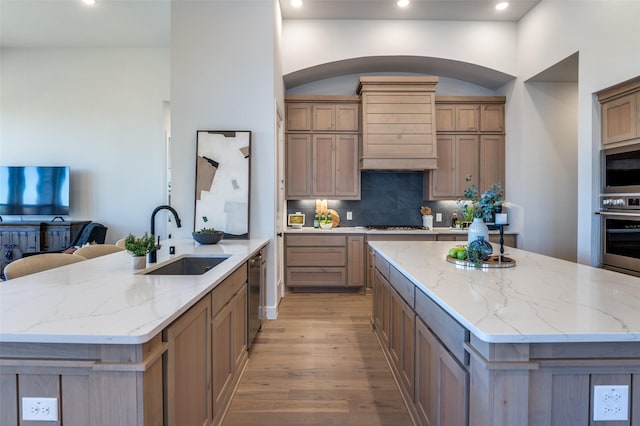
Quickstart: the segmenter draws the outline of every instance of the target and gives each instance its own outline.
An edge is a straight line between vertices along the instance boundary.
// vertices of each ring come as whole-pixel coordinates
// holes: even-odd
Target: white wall
[[[71,218],[97,220],[108,227],[107,240],[113,242],[130,232],[138,234],[148,230],[150,213],[154,206],[165,201],[165,164],[163,126],[163,101],[169,100],[169,50],[161,48],[108,49],[61,48],[57,49],[5,49],[1,50],[0,87],[0,164],[40,164],[69,165],[71,172]]]
[[[179,234],[188,235],[193,230],[194,214],[196,130],[248,130],[252,132],[250,223],[250,236],[272,238],[274,234],[275,188],[275,106],[277,78],[274,74],[274,64],[276,32],[273,3],[262,1],[221,1],[217,2],[182,1],[172,3],[171,24],[172,31],[171,53],[172,162],[173,168],[172,185],[173,203],[185,220]],[[276,304],[274,286],[275,262],[272,243],[268,250],[268,305],[275,310]]]
[[[640,2],[623,0],[579,1],[570,2],[550,0],[544,0],[520,22],[518,34],[518,86],[522,87],[525,80],[574,53],[579,51],[579,71],[577,117],[577,184],[574,189],[572,181],[566,184],[562,181],[563,174],[557,169],[551,171],[556,185],[565,186],[561,190],[565,192],[574,191],[577,195],[577,217],[564,217],[560,220],[570,228],[572,221],[577,220],[577,260],[582,263],[597,265],[599,261],[599,224],[594,212],[598,207],[599,181],[599,108],[594,96],[594,92],[630,78],[640,75],[640,56],[637,51],[640,44]],[[532,87],[520,90],[515,90],[511,105],[507,112],[518,125],[521,146],[530,147],[539,143],[539,137],[545,134],[544,122],[535,118],[540,108],[541,95]],[[528,212],[536,211],[543,204],[545,192],[549,190],[547,179],[536,183],[536,175],[532,176],[519,173],[508,173],[507,177],[510,187],[519,189],[511,195]],[[525,163],[546,165],[547,152],[532,153],[528,150],[515,149],[508,152],[507,159],[511,171],[525,169]],[[549,233],[543,228],[527,227],[524,231],[529,236],[535,233]]]

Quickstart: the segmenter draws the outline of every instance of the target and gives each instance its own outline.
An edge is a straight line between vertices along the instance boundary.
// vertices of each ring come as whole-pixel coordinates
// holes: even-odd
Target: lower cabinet
[[[212,405],[210,381],[211,327],[210,315],[211,307],[211,299],[210,295],[204,298],[166,329],[166,340],[168,345],[167,362],[167,409],[168,425],[208,425],[212,418]]]
[[[469,374],[439,341],[419,318],[415,323],[415,389],[414,404],[421,424],[432,426],[436,425],[447,426],[464,426],[468,424]]]
[[[310,233],[301,235],[295,235],[287,234],[285,238],[285,277],[287,287],[295,289],[313,289],[359,288],[365,285],[365,244],[363,235],[345,235],[337,234],[331,235]]]
[[[413,399],[414,393],[414,353],[415,339],[414,334],[416,319],[414,311],[401,297],[395,290],[390,289],[390,318],[389,352],[397,370],[398,376],[408,395]]]

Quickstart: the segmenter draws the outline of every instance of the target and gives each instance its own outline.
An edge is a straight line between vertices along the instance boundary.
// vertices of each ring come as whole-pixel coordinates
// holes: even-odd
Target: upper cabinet
[[[640,137],[640,77],[633,79],[604,90],[598,93],[598,98],[601,105],[602,131],[602,144],[605,145],[632,140]]]
[[[477,185],[481,192],[491,187],[492,183],[498,183],[505,187],[505,124],[504,111],[505,97],[435,97],[436,123],[436,137],[438,157],[436,170],[425,170],[424,199],[429,200],[455,199],[464,197],[464,191],[471,184],[466,181],[467,175],[472,177],[472,183]]]
[[[357,92],[362,96],[362,144],[360,165],[362,170],[423,170],[437,167],[437,150],[435,134],[435,87],[438,81],[438,77],[406,76],[368,76],[360,78]]]
[[[360,199],[359,140],[360,99],[356,96],[310,96],[292,95],[286,97],[287,122],[286,137],[286,179],[285,186],[287,199]]]

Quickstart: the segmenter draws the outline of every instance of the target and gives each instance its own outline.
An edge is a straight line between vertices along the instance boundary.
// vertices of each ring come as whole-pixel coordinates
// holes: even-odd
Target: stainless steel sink
[[[223,255],[212,257],[194,256],[188,256],[182,257],[162,266],[145,273],[145,275],[202,275],[221,263],[230,257],[230,255]]]

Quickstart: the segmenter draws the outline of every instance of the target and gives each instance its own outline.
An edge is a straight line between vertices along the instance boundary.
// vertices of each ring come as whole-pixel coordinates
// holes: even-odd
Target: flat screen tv
[[[68,215],[70,206],[69,199],[69,166],[0,166],[0,215]]]

